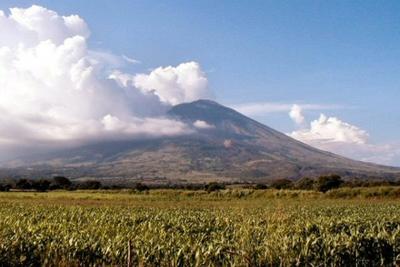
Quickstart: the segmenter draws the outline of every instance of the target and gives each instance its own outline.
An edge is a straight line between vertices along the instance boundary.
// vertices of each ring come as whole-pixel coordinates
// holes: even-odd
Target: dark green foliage
[[[31,188],[35,190],[40,192],[44,192],[48,190],[50,186],[50,181],[42,179],[41,180],[33,181],[31,183]]]
[[[316,184],[316,189],[321,192],[325,192],[324,193],[332,189],[335,189],[340,187],[343,183],[344,182],[339,175],[332,175],[328,176],[322,176],[317,179]]]
[[[306,177],[305,177],[303,178],[302,178],[296,182],[295,186],[297,189],[306,190],[310,190],[314,189],[314,180],[310,178]]]
[[[279,179],[274,181],[269,185],[273,188],[278,189],[289,189],[293,187],[293,182],[291,180],[287,179]]]
[[[254,189],[259,190],[263,190],[268,189],[268,186],[265,184],[256,184],[254,187]]]
[[[148,186],[142,183],[136,183],[133,188],[136,189],[136,190],[141,192],[142,191],[146,191],[150,189]]]
[[[16,184],[16,188],[19,189],[25,190],[32,189],[32,182],[30,180],[24,179],[20,179]]]
[[[88,181],[84,181],[78,184],[77,183],[77,188],[80,189],[90,189],[94,190],[96,189],[100,189],[102,186],[101,182],[94,180],[86,180]]]
[[[208,192],[218,191],[221,190],[225,189],[225,185],[219,183],[213,182],[208,184],[206,184],[204,189]]]
[[[7,184],[0,184],[0,192],[6,192],[11,191],[9,190],[13,187],[11,185]]]
[[[63,189],[67,189],[71,187],[72,183],[69,179],[63,176],[56,176],[54,177],[53,178],[53,183],[55,187],[58,187]]]

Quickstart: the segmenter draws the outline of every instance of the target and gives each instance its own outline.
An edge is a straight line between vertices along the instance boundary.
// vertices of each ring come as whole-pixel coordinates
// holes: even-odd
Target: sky
[[[170,135],[191,132],[193,127],[170,121],[162,116],[169,106],[201,98],[212,98],[295,138],[318,147],[357,159],[392,165],[400,166],[400,64],[400,1],[142,1],[15,1],[1,0],[0,5],[4,19],[0,24],[0,46],[8,47],[14,56],[0,58],[0,84],[4,87],[0,108],[6,116],[0,116],[0,144],[12,151],[17,143],[24,143],[22,150],[35,144],[50,146],[64,141],[69,144],[83,142],[90,139],[116,139],[159,133]],[[32,17],[43,19],[44,11],[21,12],[11,17],[9,8],[29,9],[33,4],[55,13],[59,21],[44,20],[38,27]],[[77,81],[66,75],[76,71],[77,62],[83,64],[78,71],[80,79],[93,69],[88,78]],[[61,110],[62,102],[76,104],[75,110]],[[83,82],[90,84],[88,92],[78,91]],[[78,15],[81,21],[72,18],[63,22],[63,16]],[[60,68],[60,73],[51,73],[49,66]],[[16,61],[20,63],[18,70],[10,73]],[[57,55],[57,62],[43,60]],[[69,94],[67,84],[77,89]],[[25,88],[32,88],[29,100]],[[9,122],[11,118],[17,118],[18,124]],[[36,129],[45,129],[46,137]],[[13,34],[23,26],[20,35]],[[75,58],[70,59],[71,51],[75,52]],[[36,70],[38,62],[45,62]],[[50,120],[57,120],[60,125],[56,125]],[[128,88],[137,88],[134,94]],[[38,47],[45,51],[40,55]],[[13,84],[18,81],[18,88]]]

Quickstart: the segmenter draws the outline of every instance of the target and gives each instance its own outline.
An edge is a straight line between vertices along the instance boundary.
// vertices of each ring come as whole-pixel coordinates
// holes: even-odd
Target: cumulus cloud
[[[27,146],[41,144],[67,145],[106,139],[134,138],[139,136],[177,135],[192,132],[192,127],[165,117],[165,113],[171,105],[208,96],[207,80],[199,64],[195,62],[184,63],[174,67],[160,67],[147,74],[131,74],[113,69],[121,64],[121,57],[111,53],[91,50],[88,46],[90,31],[84,20],[76,15],[62,16],[51,10],[38,6],[33,6],[28,8],[11,8],[8,14],[0,10],[0,148],[7,146],[8,152],[11,146]],[[133,63],[131,59],[125,56],[124,60]]]
[[[89,37],[90,32],[84,20],[76,15],[64,16],[60,16],[55,12],[39,6],[34,5],[31,7],[26,9],[22,8],[12,8],[11,7],[9,17],[2,11],[0,11],[0,46],[9,46],[14,47],[19,45],[27,47],[31,47],[36,45],[42,41],[50,40],[57,45],[63,43],[66,38],[74,36],[81,36],[85,38]]]
[[[145,91],[153,92],[160,97],[161,100],[173,105],[183,102],[188,102],[203,98],[210,98],[210,93],[207,88],[208,81],[204,73],[197,62],[188,62],[180,64],[176,67],[170,66],[157,68],[149,74],[138,74],[133,77],[133,81],[135,86]]]
[[[299,105],[295,104],[291,107],[291,109],[289,113],[290,118],[297,124],[298,124],[302,125],[300,124],[304,123],[305,118],[304,117],[302,113],[302,109]]]
[[[170,105],[174,105],[185,102],[189,102],[202,99],[212,98],[212,94],[208,88],[208,81],[198,62],[185,62],[175,67],[171,66],[163,67],[159,67],[153,70],[148,74],[133,74],[122,73],[118,70],[113,72],[109,77],[123,86],[133,86],[139,89],[143,92],[153,94],[159,97],[162,102]]]
[[[350,143],[361,144],[365,144],[368,139],[368,133],[365,131],[355,126],[348,123],[344,122],[339,119],[335,117],[328,117],[322,113],[319,118],[319,119],[312,121],[309,129],[303,129],[295,131],[290,134],[294,138],[305,141],[312,141],[335,142]],[[290,113],[290,116],[304,121],[304,116],[303,118],[300,113],[300,119],[295,116],[299,114],[293,115],[293,109]]]
[[[193,123],[193,126],[199,129],[210,129],[215,128],[215,126],[206,122],[207,121],[197,120]]]
[[[369,162],[380,163],[380,164],[400,166],[400,144],[374,144],[369,141],[369,134],[364,130],[358,127],[343,121],[335,117],[329,117],[321,113],[319,118],[311,122],[309,127],[303,127],[303,128],[288,134],[290,136],[298,140],[318,148],[351,158]],[[289,114],[291,118],[294,114]]]

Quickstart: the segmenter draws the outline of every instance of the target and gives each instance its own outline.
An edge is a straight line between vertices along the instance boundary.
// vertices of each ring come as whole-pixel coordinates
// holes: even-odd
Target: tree
[[[317,179],[316,184],[316,189],[319,191],[324,193],[330,190],[338,188],[342,185],[344,181],[343,181],[339,175],[330,175],[328,176],[321,176]]]
[[[53,177],[53,182],[55,186],[60,188],[67,189],[72,185],[72,183],[68,178],[61,176],[57,176]]]
[[[11,191],[9,190],[13,187],[11,185],[7,184],[1,184],[0,187],[0,192],[6,192]]]
[[[51,182],[47,180],[41,179],[42,180],[34,181],[32,183],[32,189],[35,189],[36,191],[43,192],[47,191],[49,189]]]
[[[206,185],[205,184],[205,189],[208,193],[209,192],[217,191],[225,189],[225,185],[214,182],[212,182]]]
[[[269,189],[267,188],[269,187],[265,184],[256,184],[254,188],[254,189],[259,190]]]
[[[289,189],[293,187],[293,182],[291,180],[287,179],[280,179],[273,181],[270,186],[273,188],[278,189]]]
[[[88,180],[86,181],[85,181],[79,184],[78,187],[80,189],[100,189],[102,186],[101,182],[93,180]]]
[[[16,184],[16,188],[24,190],[31,189],[32,189],[32,186],[31,181],[30,181],[26,179],[20,179]]]
[[[303,190],[310,190],[314,189],[314,180],[310,178],[306,177],[302,178],[296,182],[296,188]]]
[[[148,189],[150,188],[146,185],[141,183],[137,183],[134,185],[134,189],[135,189],[141,192],[144,191],[150,190]]]

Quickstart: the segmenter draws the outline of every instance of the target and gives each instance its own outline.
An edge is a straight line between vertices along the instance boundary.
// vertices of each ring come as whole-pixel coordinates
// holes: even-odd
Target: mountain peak
[[[218,124],[224,121],[235,121],[237,122],[249,119],[232,109],[222,105],[212,100],[201,99],[193,102],[179,104],[171,108],[167,115],[174,117],[176,117],[181,120],[186,121],[193,122],[199,120],[205,121],[214,124]]]
[[[213,100],[207,99],[200,99],[192,102],[187,103],[187,104],[198,105],[207,105],[222,106],[219,103]]]

